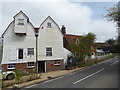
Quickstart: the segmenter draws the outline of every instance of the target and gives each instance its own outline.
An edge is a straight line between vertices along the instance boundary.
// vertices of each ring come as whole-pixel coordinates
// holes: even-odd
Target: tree
[[[104,16],[106,17],[108,21],[112,21],[116,22],[120,21],[120,9],[119,11],[120,7],[120,2],[117,4],[116,4],[112,7],[107,10],[108,13]]]
[[[120,51],[120,2],[119,0],[118,4],[115,5],[108,10],[107,9],[108,13],[104,16],[106,17],[108,21],[112,21],[117,22],[118,28],[118,42],[116,46],[115,47],[118,51],[119,53]]]
[[[113,46],[115,42],[115,40],[113,39],[108,39],[105,43],[109,46]]]
[[[90,60],[91,55],[93,51],[92,49],[93,49],[94,44],[96,37],[96,35],[92,33],[88,33],[88,34],[83,36],[79,38],[78,39],[78,43],[76,44],[70,44],[69,46],[70,50],[74,53],[74,56],[78,59],[80,60],[78,61],[82,61],[86,59],[84,58],[88,57]]]

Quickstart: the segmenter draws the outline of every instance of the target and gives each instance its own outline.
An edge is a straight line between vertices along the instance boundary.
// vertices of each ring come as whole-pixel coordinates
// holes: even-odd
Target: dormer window
[[[49,21],[47,24],[47,28],[52,28],[51,23]]]
[[[24,19],[18,19],[18,25],[24,25]]]

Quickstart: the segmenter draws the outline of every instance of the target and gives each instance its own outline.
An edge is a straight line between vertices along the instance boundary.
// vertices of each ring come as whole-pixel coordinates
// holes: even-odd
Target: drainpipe
[[[37,61],[38,57],[38,50],[37,52],[38,48],[37,49],[38,45],[37,47],[38,42],[38,32],[35,33],[36,41],[36,70],[38,74],[38,59]]]

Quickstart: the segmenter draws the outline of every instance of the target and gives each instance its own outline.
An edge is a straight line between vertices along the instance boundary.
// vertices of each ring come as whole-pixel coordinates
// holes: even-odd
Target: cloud
[[[1,11],[0,13],[2,12],[2,17],[4,22],[3,23],[2,27],[3,27],[0,33],[3,32],[8,25],[13,19],[12,17],[18,12],[21,10],[22,10],[27,14],[34,26],[40,26],[40,25],[45,18],[50,15],[59,25],[60,27],[63,25],[65,25],[67,28],[67,33],[75,34],[80,35],[87,34],[85,33],[91,32],[95,33],[97,36],[97,41],[103,41],[114,37],[116,33],[115,32],[115,23],[104,21],[103,19],[95,20],[91,18],[95,11],[93,11],[90,7],[79,2],[80,3],[72,3],[67,0],[63,0],[58,2],[54,2],[55,1],[53,0],[53,2],[27,2],[22,3],[14,2],[5,2],[3,6],[3,11]],[[28,0],[31,1],[33,0]],[[9,14],[8,12],[9,10]]]

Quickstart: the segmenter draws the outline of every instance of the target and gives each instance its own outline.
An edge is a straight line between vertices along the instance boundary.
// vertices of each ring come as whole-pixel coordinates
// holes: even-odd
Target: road
[[[101,63],[91,66],[86,68],[64,76],[58,78],[43,82],[43,83],[36,84],[29,86],[23,89],[36,88],[118,88],[118,58],[116,57],[117,58],[110,59]]]

